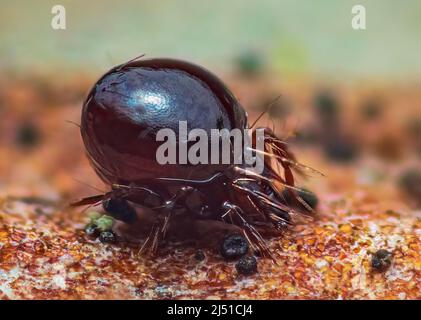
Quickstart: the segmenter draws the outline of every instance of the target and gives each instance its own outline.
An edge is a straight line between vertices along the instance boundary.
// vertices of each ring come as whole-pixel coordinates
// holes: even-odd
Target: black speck
[[[361,106],[361,114],[364,119],[369,121],[376,120],[380,118],[382,114],[382,106],[380,102],[374,99],[371,99],[367,101]]]
[[[135,209],[131,206],[127,200],[123,199],[108,199],[110,200],[103,201],[103,207],[106,213],[110,215],[114,218],[118,220],[122,221],[126,223],[132,223],[136,221],[136,217],[137,217]]]
[[[103,243],[115,243],[117,242],[117,238],[115,233],[112,231],[104,231],[100,233],[99,240]]]
[[[25,148],[29,148],[34,146],[39,143],[40,137],[40,133],[37,127],[33,123],[28,121],[21,124],[17,130],[16,137],[16,143],[20,146]]]
[[[421,170],[416,169],[414,168],[415,169],[410,169],[406,171],[401,175],[399,183],[402,190],[406,192],[408,195],[421,203]]]
[[[410,136],[416,139],[421,139],[421,118],[412,118],[410,119],[409,119],[406,125],[406,130],[409,135]]]
[[[248,243],[246,239],[242,236],[237,234],[232,234],[234,235],[229,235],[225,237],[222,243],[220,250],[222,256],[227,259],[230,260],[236,259],[240,257],[245,255],[248,251]]]
[[[235,60],[237,68],[240,73],[245,76],[255,76],[259,74],[263,71],[264,63],[261,55],[257,52],[253,50],[247,50],[238,55]]]
[[[257,261],[255,257],[253,256],[244,256],[237,262],[235,266],[238,273],[244,275],[251,275],[256,273],[257,271]]]
[[[89,236],[95,238],[99,236],[100,232],[99,228],[94,224],[88,224],[85,228],[85,233]]]
[[[197,250],[194,256],[195,260],[199,261],[203,261],[206,257],[203,251],[201,250]]]
[[[334,139],[326,143],[324,150],[327,157],[331,160],[336,162],[347,163],[354,160],[358,154],[357,146],[352,142],[347,139],[339,138],[334,138]]]
[[[332,92],[327,90],[319,92],[316,96],[314,104],[315,104],[316,111],[322,123],[329,123],[337,119],[339,111],[339,105],[336,98]]]
[[[373,269],[377,271],[382,272],[386,271],[391,265],[393,256],[393,254],[386,250],[383,249],[379,250],[373,255],[371,263]]]

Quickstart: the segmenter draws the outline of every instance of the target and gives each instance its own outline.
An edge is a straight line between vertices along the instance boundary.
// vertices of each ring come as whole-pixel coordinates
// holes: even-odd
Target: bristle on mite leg
[[[305,171],[310,172],[317,173],[323,176],[323,173],[304,165],[300,164],[296,161],[295,156],[289,151],[285,142],[281,140],[269,129],[265,129],[264,138],[265,136],[264,147],[265,165],[267,165],[269,170],[273,176],[274,180],[273,184],[279,194],[281,194],[277,184],[288,185],[287,190],[296,201],[302,204],[304,208],[310,212],[314,213],[314,210],[301,198],[297,192],[300,190],[295,188],[295,180],[293,170],[303,176]],[[280,177],[279,167],[283,167],[283,172],[284,178]],[[275,161],[276,168],[272,165]]]
[[[240,207],[231,203],[225,202],[224,207],[228,210],[221,216],[225,217],[226,215],[230,215],[231,223],[241,228],[244,235],[253,250],[258,251],[264,257],[270,257],[276,265],[276,261],[265,240],[261,235],[258,230],[254,227],[250,221],[248,221],[244,213]]]
[[[155,221],[151,228],[151,229],[147,237],[138,252],[138,255],[142,255],[146,251],[153,255],[157,252],[159,241],[164,240],[166,235],[172,214],[173,206],[174,208],[175,201],[169,201],[166,206],[160,211],[156,211],[157,216]]]

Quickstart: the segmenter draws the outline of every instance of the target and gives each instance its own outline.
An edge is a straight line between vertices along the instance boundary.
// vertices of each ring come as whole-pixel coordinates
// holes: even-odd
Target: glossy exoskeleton
[[[294,211],[282,201],[282,191],[286,188],[295,196],[293,169],[302,169],[280,139],[267,127],[264,132],[264,157],[265,167],[262,174],[246,174],[247,169],[242,164],[159,164],[156,160],[156,153],[160,143],[156,141],[156,133],[163,128],[169,128],[177,132],[179,121],[187,121],[188,129],[201,128],[210,134],[211,129],[238,129],[243,130],[249,126],[246,112],[233,95],[217,77],[204,68],[187,62],[171,59],[136,59],[115,67],[100,78],[90,92],[83,106],[81,121],[81,133],[87,154],[97,174],[112,190],[104,194],[88,197],[74,203],[80,205],[95,204],[107,199],[125,199],[137,205],[151,209],[157,218],[143,247],[155,251],[159,239],[163,239],[170,221],[180,214],[187,215],[194,219],[212,219],[236,225],[241,228],[251,247],[265,255],[271,255],[265,241],[259,232],[260,227],[273,231],[282,230],[293,222]]]

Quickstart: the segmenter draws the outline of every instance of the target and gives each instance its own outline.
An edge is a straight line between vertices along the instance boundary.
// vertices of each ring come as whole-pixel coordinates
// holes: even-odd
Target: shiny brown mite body
[[[179,121],[187,121],[188,129],[200,128],[209,133],[211,129],[248,129],[247,114],[232,94],[218,78],[205,69],[187,62],[169,59],[159,59],[141,60],[137,59],[111,69],[96,83],[84,103],[81,120],[81,133],[88,156],[97,174],[112,190],[105,194],[89,197],[73,203],[77,205],[96,204],[110,198],[125,199],[137,205],[152,209],[156,217],[156,222],[144,247],[155,251],[158,240],[164,237],[168,224],[180,214],[187,215],[194,219],[213,219],[239,226],[253,249],[260,251],[264,255],[271,255],[258,229],[281,230],[292,223],[294,211],[284,204],[281,193],[286,187],[296,198],[293,169],[302,169],[287,149],[285,143],[276,137],[270,129],[264,128],[264,154],[265,168],[262,174],[253,175],[245,174],[246,166],[230,164],[169,164],[161,165],[156,160],[156,152],[161,142],[156,142],[156,133],[163,128],[169,128],[177,132]]]

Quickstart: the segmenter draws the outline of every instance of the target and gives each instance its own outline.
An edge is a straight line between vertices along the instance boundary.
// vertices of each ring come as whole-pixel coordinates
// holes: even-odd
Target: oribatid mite
[[[283,141],[268,128],[259,128],[264,134],[263,151],[264,171],[259,174],[251,172],[243,163],[213,164],[193,164],[189,161],[185,164],[159,164],[155,156],[161,143],[155,138],[160,129],[173,129],[176,133],[181,121],[186,121],[189,130],[200,127],[211,136],[211,129],[250,130],[252,146],[256,145],[256,128],[249,126],[246,112],[233,95],[219,79],[206,69],[188,62],[171,59],[136,59],[113,68],[98,80],[84,102],[81,119],[81,133],[87,154],[96,173],[112,189],[108,193],[87,197],[72,204],[79,205],[98,204],[111,198],[151,209],[156,218],[152,229],[142,248],[156,252],[158,241],[164,238],[171,220],[183,215],[196,219],[211,219],[239,226],[252,249],[264,256],[272,256],[260,232],[264,230],[278,232],[292,224],[296,212],[282,200],[282,191],[286,188],[297,201],[303,201],[294,190],[294,172],[299,172],[306,168],[298,163]]]

